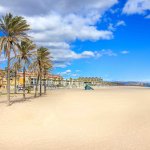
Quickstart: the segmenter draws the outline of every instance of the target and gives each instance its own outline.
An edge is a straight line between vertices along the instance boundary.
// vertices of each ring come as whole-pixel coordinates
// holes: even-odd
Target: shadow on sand
[[[32,99],[34,99],[45,96],[44,93],[42,96],[38,95],[35,97],[34,95],[26,97],[26,99],[21,98],[17,98],[17,96],[16,95],[12,96],[11,97],[10,103],[9,106],[10,106],[16,103],[22,103],[31,102]],[[7,100],[2,100],[1,102],[0,100],[0,105],[2,103],[7,104]]]

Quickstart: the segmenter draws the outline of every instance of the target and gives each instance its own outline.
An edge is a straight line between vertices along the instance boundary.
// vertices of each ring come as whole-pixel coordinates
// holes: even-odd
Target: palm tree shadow
[[[11,100],[9,106],[12,106],[13,104],[20,103],[25,103],[30,102],[34,99],[38,99],[37,98],[45,96],[46,95],[39,96],[41,95],[37,95],[36,98],[33,94],[32,96],[26,97],[26,99],[20,98],[16,98]],[[4,101],[0,101],[0,105],[2,103],[7,104],[7,100],[2,100]],[[14,98],[14,97],[13,96],[13,98]]]
[[[1,103],[7,103],[7,101],[5,100],[1,101],[0,102]]]
[[[34,96],[29,96],[31,97],[27,97],[26,99],[21,98],[13,100],[12,99],[10,105],[12,105],[16,103],[22,103],[31,102],[32,99],[36,99],[35,98]]]

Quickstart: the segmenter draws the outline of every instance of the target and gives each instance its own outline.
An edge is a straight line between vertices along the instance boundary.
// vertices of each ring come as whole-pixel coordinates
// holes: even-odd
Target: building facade
[[[42,77],[42,82],[43,86],[45,81],[46,83],[46,85],[49,86],[55,85],[56,87],[59,83],[60,85],[60,82],[63,78],[61,76],[57,75],[48,74],[44,77],[46,78]],[[23,87],[23,72],[20,72],[18,73],[14,76],[15,75],[11,75],[10,80],[10,88],[13,89],[14,89],[15,85],[16,82],[17,87]],[[37,82],[37,74],[30,72],[26,72],[25,75],[25,85],[28,86],[34,86],[32,87],[36,86]],[[0,70],[0,89],[6,89],[7,85],[7,75],[6,71],[2,70]]]
[[[47,88],[51,89],[52,88],[62,87],[65,88],[82,88],[86,85],[84,84],[88,84],[92,86],[97,86],[106,85],[102,78],[94,77],[80,77],[76,79],[71,79],[73,78],[68,79],[64,79],[64,78],[58,75],[47,74],[45,77],[42,77],[42,85],[46,84]],[[23,87],[23,72],[20,72],[15,75],[13,73],[10,78],[10,88],[13,89],[14,89],[16,82],[17,87]],[[26,72],[25,74],[26,78],[25,79],[25,83],[26,87],[31,86],[32,86],[34,89],[37,83],[37,74],[32,72]],[[4,70],[0,70],[0,89],[6,89],[7,83],[7,74]]]

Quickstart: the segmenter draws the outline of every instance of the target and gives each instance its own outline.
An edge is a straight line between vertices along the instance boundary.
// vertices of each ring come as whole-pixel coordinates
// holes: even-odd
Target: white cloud
[[[126,26],[126,25],[125,21],[121,20],[119,20],[116,25],[116,27],[121,26]]]
[[[114,26],[111,22],[108,26],[108,30],[113,31],[117,30],[116,29],[115,24]]]
[[[71,64],[69,63],[73,60],[84,59],[92,58],[96,59],[94,58],[99,58],[103,56],[116,56],[118,55],[111,50],[106,50],[92,51],[88,50],[90,51],[84,51],[81,53],[77,53],[69,49],[56,49],[58,50],[53,50],[51,51],[52,59],[54,63],[55,67],[61,67],[63,68]]]
[[[111,12],[109,13],[115,14],[119,12],[120,10],[120,8],[115,8],[117,9],[112,9],[108,10]]]
[[[7,12],[8,11],[9,11],[6,7],[0,6],[0,14],[3,14]]]
[[[127,14],[137,14],[135,13],[139,14],[142,14],[149,10],[150,10],[150,0],[128,0],[123,9],[123,12]]]
[[[16,1],[8,0],[1,0],[0,3],[0,5],[4,7],[8,7],[12,12],[19,14],[27,14],[28,16],[42,15],[48,14],[53,11],[56,12],[58,12],[60,14],[68,14],[73,13],[80,14],[84,15],[90,12],[94,12],[97,11],[101,13],[102,13],[112,6],[118,2],[117,0],[82,0],[84,1],[78,0],[60,0],[56,2],[55,0],[42,0],[44,1],[38,0],[14,0]]]
[[[121,20],[120,20],[115,24],[110,23],[108,26],[108,30],[111,31],[116,31],[117,28],[121,26],[126,26],[126,25],[125,21]]]
[[[70,49],[70,45],[68,43],[64,42],[37,42],[35,43],[39,46],[42,45],[46,47],[49,47],[51,49]]]
[[[129,51],[123,50],[125,51],[121,51],[121,54],[129,54]]]
[[[97,53],[97,54],[99,57],[106,56],[104,55],[109,56],[116,56],[118,55],[111,50],[102,50],[98,52]]]
[[[77,77],[79,75],[75,73],[71,75],[73,77]]]
[[[67,70],[63,72],[58,73],[62,76],[65,76],[70,75],[72,71],[71,70]]]
[[[73,71],[69,69],[67,70],[66,70],[62,72],[59,73],[61,76],[69,78],[67,77],[75,77],[80,76],[76,73],[72,72]]]
[[[97,52],[88,51],[84,51],[81,53],[77,53],[69,49],[56,49],[58,50],[53,50],[52,49],[51,54],[53,58],[52,59],[54,63],[55,67],[66,67],[66,66],[71,64],[69,63],[73,60],[80,59],[89,58],[93,58],[98,57],[98,56]]]
[[[89,40],[93,41],[102,40],[108,40],[113,38],[113,34],[112,31],[98,29],[96,25],[101,19],[102,15],[111,7],[119,1],[117,0],[82,0],[84,1],[78,0],[61,0],[56,2],[55,0],[14,0],[16,1],[8,0],[0,0],[0,15],[6,13],[7,9],[17,15],[23,15],[27,20],[31,26],[32,30],[30,33],[30,35],[39,46],[44,46],[48,47],[51,51],[54,63],[54,66],[59,67],[64,67],[71,64],[70,63],[73,59],[92,58],[99,57],[97,56],[102,55],[98,52],[88,51],[84,51],[78,54],[70,48],[70,43],[78,39],[82,41]]]
[[[41,17],[26,17],[26,18],[30,24],[33,29],[33,32],[30,33],[30,36],[35,37],[35,40],[41,42],[61,42],[65,41],[69,42],[73,41],[77,39],[84,40],[94,40],[107,39],[111,39],[113,36],[112,32],[104,30],[97,30],[96,26],[93,25],[93,18],[91,17],[90,16],[86,18],[79,16],[73,14],[65,16],[66,17],[56,14],[52,14],[47,16]],[[37,22],[40,22],[38,25]]]

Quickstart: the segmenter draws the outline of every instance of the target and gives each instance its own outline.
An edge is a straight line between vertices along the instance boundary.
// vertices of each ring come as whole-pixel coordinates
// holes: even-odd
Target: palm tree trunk
[[[15,68],[15,86],[14,93],[17,94],[17,72]]]
[[[38,88],[39,80],[39,73],[38,75],[36,85],[35,93],[35,97],[37,97]]]
[[[23,98],[25,101],[25,67],[24,65],[23,72]]]
[[[8,58],[7,71],[7,95],[8,107],[10,104],[10,53],[8,54]]]
[[[44,94],[46,94],[46,74],[44,72]]]
[[[42,94],[42,78],[40,74],[40,97]]]
[[[46,87],[46,79],[44,79],[44,83],[45,81],[44,86],[44,93],[45,95],[47,90]]]

